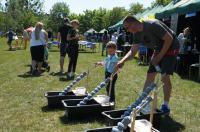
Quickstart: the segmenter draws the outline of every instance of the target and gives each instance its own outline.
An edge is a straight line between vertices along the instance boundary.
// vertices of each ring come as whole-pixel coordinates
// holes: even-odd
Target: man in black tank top
[[[60,48],[60,72],[61,74],[65,71],[63,69],[64,63],[64,59],[67,53],[68,45],[67,36],[69,32],[70,29],[71,31],[71,27],[70,20],[67,18],[64,19],[64,23],[60,28],[59,26],[58,33],[58,41],[61,42],[59,46]]]
[[[164,93],[164,102],[161,108],[161,109],[165,114],[169,114],[170,113],[169,102],[171,93],[172,85],[171,87],[170,75],[173,75],[175,65],[176,61],[176,57],[179,50],[179,44],[174,32],[163,23],[162,22],[158,20],[154,20],[150,21],[151,20],[141,22],[134,17],[132,16],[127,16],[124,20],[123,24],[125,28],[128,32],[133,33],[133,45],[131,49],[123,59],[118,63],[118,67],[122,67],[124,63],[135,55],[139,49],[139,45],[142,44],[148,48],[152,49],[155,51],[153,56],[152,57],[147,75],[147,78],[144,87],[144,89],[152,83],[153,83],[156,75],[156,71],[155,66],[160,66],[161,70],[161,74],[164,75],[162,79],[164,85],[163,89]]]

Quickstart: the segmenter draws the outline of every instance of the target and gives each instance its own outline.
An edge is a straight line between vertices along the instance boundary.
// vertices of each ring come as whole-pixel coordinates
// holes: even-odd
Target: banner
[[[178,13],[175,13],[171,15],[171,29],[176,33],[177,32],[178,18]]]

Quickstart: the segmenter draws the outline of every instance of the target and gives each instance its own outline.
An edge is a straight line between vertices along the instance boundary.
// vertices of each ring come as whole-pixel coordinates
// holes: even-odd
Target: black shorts
[[[13,40],[12,39],[8,39],[7,43],[9,44],[7,45],[11,45]]]
[[[61,57],[65,57],[68,51],[68,43],[67,42],[63,43],[63,41],[60,46],[60,55]]]
[[[38,46],[32,46],[30,50],[31,50],[31,54],[32,60],[38,61],[39,62],[43,62],[44,60],[44,46],[42,45]]]
[[[159,64],[159,65],[161,69],[161,74],[173,75],[173,73],[175,70],[176,60],[176,56],[175,55],[173,56],[165,56],[161,61]],[[148,73],[155,73],[156,71],[155,67],[154,66],[150,64],[148,71]]]

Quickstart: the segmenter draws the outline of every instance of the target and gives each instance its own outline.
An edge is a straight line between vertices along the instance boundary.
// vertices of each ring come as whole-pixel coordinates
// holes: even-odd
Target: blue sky
[[[146,7],[150,6],[151,2],[155,1],[153,0],[45,0],[45,8],[46,6],[45,11],[47,11],[48,12],[51,8],[54,3],[59,2],[65,2],[69,5],[71,12],[78,13],[82,13],[84,10],[89,9],[96,9],[100,7],[105,7],[103,8],[111,9],[116,6],[124,7],[128,9],[130,4],[130,3],[135,2],[139,2],[141,3]]]
[[[146,7],[150,6],[151,2],[155,1],[153,0],[43,0],[45,1],[44,8],[45,12],[49,12],[54,3],[59,2],[65,2],[69,5],[71,12],[76,13],[82,13],[84,10],[89,9],[96,9],[100,7],[106,8],[107,9],[111,9],[116,6],[125,7],[127,10],[129,7],[130,3],[136,2],[140,2],[141,3]],[[2,0],[4,4],[4,2],[6,0]]]

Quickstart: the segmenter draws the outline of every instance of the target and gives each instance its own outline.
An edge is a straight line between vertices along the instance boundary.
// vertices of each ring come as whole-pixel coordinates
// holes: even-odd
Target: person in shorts
[[[105,31],[102,37],[102,56],[104,56],[104,51],[106,48],[107,43],[110,41],[110,37],[108,33],[108,31]],[[106,57],[107,55],[107,50],[106,52]]]
[[[140,22],[141,21],[137,20],[134,16],[128,16],[124,19],[123,24],[125,28],[128,32],[134,33],[133,44],[132,48],[131,49],[123,59],[118,63],[117,68],[122,67],[125,62],[135,56],[138,50],[141,43],[146,47],[152,49],[154,49],[154,53],[152,57],[147,75],[146,81],[144,87],[144,89],[152,83],[154,82],[157,71],[156,72],[155,66],[160,66],[161,70],[161,74],[163,75],[162,80],[164,84],[163,88],[164,96],[164,102],[161,108],[161,112],[162,111],[166,114],[170,114],[170,109],[169,104],[172,86],[171,84],[170,75],[173,75],[174,69],[175,69],[176,57],[179,51],[179,43],[177,38],[176,37],[175,33],[162,22],[158,20],[148,20]]]
[[[14,39],[15,33],[10,27],[9,31],[4,34],[5,35],[7,35],[8,39],[7,43],[9,47],[9,50],[12,50],[12,43]]]
[[[38,22],[35,27],[31,34],[30,47],[31,54],[32,60],[32,75],[39,75],[43,72],[41,70],[44,59],[44,47],[45,45],[48,40],[48,36],[46,32],[43,28],[43,23],[39,22]],[[36,68],[37,65],[37,70]]]
[[[24,43],[24,49],[26,49],[28,44],[29,39],[29,35],[27,31],[25,30],[23,30],[23,34],[22,43]]]
[[[64,68],[64,60],[67,53],[68,47],[67,34],[68,36],[69,31],[71,28],[70,20],[68,18],[64,18],[64,24],[60,27],[59,27],[58,31],[58,35],[57,39],[58,37],[58,42],[62,42],[59,44],[60,52],[60,72],[62,75],[64,71],[63,66]]]

